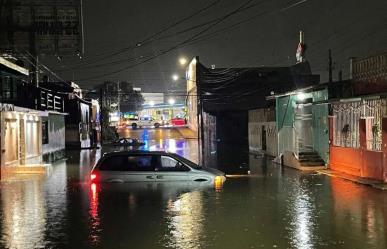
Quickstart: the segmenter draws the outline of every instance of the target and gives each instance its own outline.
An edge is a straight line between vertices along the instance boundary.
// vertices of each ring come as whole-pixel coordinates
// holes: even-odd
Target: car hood
[[[225,173],[219,170],[212,168],[207,167],[203,167],[201,170],[211,173],[215,175],[217,175],[224,176],[225,174]]]

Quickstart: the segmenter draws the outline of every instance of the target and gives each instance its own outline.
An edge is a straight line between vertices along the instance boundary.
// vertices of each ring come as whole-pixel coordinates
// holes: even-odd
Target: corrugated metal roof
[[[20,74],[22,74],[28,76],[29,74],[29,70],[15,64],[11,62],[0,56],[0,65],[1,65],[7,68]]]

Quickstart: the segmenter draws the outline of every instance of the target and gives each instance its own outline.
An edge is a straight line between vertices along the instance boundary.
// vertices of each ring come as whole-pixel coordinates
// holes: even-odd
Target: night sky
[[[178,72],[183,78],[185,70],[178,62],[180,55],[190,59],[194,56],[199,56],[202,63],[208,66],[227,67],[287,66],[295,63],[295,53],[299,38],[298,31],[303,29],[307,46],[306,56],[312,67],[313,73],[321,74],[321,81],[327,81],[328,48],[332,49],[333,59],[335,63],[334,78],[337,78],[338,70],[342,69],[344,78],[348,78],[349,58],[370,56],[387,51],[387,0],[381,0],[264,0],[245,0],[241,1],[229,0],[182,0],[178,1],[166,0],[145,0],[139,1],[117,0],[84,0],[84,29],[85,51],[83,58],[65,57],[60,61],[48,58],[43,59],[51,68],[56,70],[63,79],[74,80],[86,90],[106,80],[118,80],[131,82],[145,92],[165,92],[185,89],[185,80],[173,82],[171,75]],[[147,41],[139,46],[135,45],[142,41]]]

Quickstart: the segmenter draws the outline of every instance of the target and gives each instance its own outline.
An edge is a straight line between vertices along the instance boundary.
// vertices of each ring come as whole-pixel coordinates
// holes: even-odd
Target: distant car
[[[133,129],[145,127],[153,127],[158,128],[161,126],[162,122],[153,118],[154,117],[141,117],[137,120],[131,120],[129,124],[130,124]]]
[[[171,125],[176,126],[181,126],[186,125],[186,119],[177,117],[176,117],[172,119],[171,120]]]
[[[157,151],[121,151],[108,153],[103,156],[91,170],[90,179],[92,183],[97,182],[161,182],[178,181],[205,182],[216,185],[222,185],[226,179],[225,174],[219,170],[201,167],[189,160],[176,154],[172,153]]]
[[[118,146],[140,146],[145,145],[145,143],[138,140],[139,139],[131,138],[120,138],[113,142],[113,145]]]

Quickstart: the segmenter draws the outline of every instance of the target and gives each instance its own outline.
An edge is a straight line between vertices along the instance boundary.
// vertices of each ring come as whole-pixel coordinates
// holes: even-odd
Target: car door
[[[155,178],[156,182],[181,181],[187,181],[191,180],[190,173],[190,169],[181,162],[174,158],[166,155],[160,155],[162,156],[157,156],[155,162],[156,163],[155,168]]]
[[[153,156],[135,155],[115,155],[109,157],[104,160],[99,168],[100,175],[101,181],[106,182],[151,182],[155,181]]]
[[[138,182],[147,181],[145,182],[155,181],[155,169],[154,165],[155,165],[154,159],[155,160],[154,156],[146,154],[138,154],[136,155],[128,155],[126,158],[126,168],[125,181],[128,182]]]

